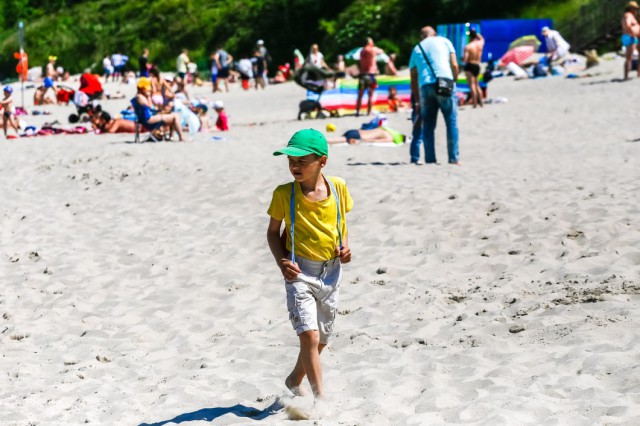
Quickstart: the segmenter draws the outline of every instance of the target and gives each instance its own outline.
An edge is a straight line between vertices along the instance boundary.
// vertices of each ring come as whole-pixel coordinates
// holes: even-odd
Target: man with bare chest
[[[464,50],[464,56],[463,60],[465,64],[464,70],[471,93],[471,98],[474,108],[478,106],[478,105],[483,106],[482,93],[479,84],[480,65],[485,41],[481,34],[477,33],[475,29],[472,28],[469,33],[469,42]]]

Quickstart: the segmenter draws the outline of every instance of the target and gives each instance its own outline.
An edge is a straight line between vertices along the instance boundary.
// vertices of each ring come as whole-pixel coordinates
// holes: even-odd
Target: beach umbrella
[[[356,61],[360,60],[360,55],[362,48],[363,47],[359,47],[351,50],[347,53],[345,54],[345,58],[351,60],[356,60]],[[389,58],[387,54],[383,52],[383,53],[378,54],[376,57],[376,61],[379,62],[385,62],[385,63],[389,61]]]
[[[517,65],[519,65],[529,58],[534,55],[534,48],[531,46],[520,46],[512,49],[508,51],[504,54],[500,60],[500,65],[505,66],[512,62],[513,62]]]
[[[534,35],[527,35],[518,38],[512,42],[509,46],[509,51],[517,47],[524,46],[531,46],[534,48],[534,52],[538,51],[541,44],[540,40]]]

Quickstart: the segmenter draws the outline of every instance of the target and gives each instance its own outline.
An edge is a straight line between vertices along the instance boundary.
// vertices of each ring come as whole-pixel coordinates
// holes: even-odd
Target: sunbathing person
[[[93,117],[92,122],[92,126],[97,133],[135,133],[135,122],[130,120],[120,118],[118,119],[113,119],[107,111],[102,111]]]
[[[355,144],[363,142],[372,143],[390,143],[401,144],[406,141],[406,136],[386,126],[381,127],[369,130],[362,130],[358,129],[348,130],[342,137],[332,138],[328,138],[327,141],[330,144],[337,144],[342,143]]]
[[[174,113],[156,113],[150,98],[151,94],[151,82],[149,78],[141,77],[137,85],[137,94],[134,100],[134,108],[141,124],[150,130],[156,127],[155,124],[162,123],[166,125],[173,131],[177,132],[179,137],[179,141],[184,141],[184,138],[181,126],[181,119],[179,115]]]

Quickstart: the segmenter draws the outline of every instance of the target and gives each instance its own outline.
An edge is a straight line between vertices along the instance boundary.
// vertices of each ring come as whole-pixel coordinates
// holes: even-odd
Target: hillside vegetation
[[[236,58],[250,54],[256,40],[264,38],[275,63],[290,62],[295,47],[306,53],[311,43],[318,42],[328,59],[361,45],[364,36],[371,35],[382,48],[399,53],[399,62],[406,63],[408,53],[417,40],[419,28],[427,24],[462,22],[479,19],[521,17],[523,12],[541,10],[552,13],[555,7],[579,1],[521,0],[516,2],[499,0],[246,0],[155,0],[150,2],[133,0],[39,0],[0,0],[0,78],[15,77],[13,53],[18,50],[17,21],[23,20],[26,28],[25,49],[29,55],[30,66],[44,65],[49,55],[56,55],[60,65],[74,73],[92,65],[95,71],[101,70],[101,57],[119,50],[129,55],[133,63],[144,47],[150,47],[152,61],[165,69],[173,69],[176,57],[182,47],[189,48],[191,58],[204,67],[210,52],[218,45],[224,45]]]

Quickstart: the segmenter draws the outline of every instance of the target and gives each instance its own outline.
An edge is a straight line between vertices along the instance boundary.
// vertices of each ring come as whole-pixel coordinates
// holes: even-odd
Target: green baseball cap
[[[286,155],[294,157],[300,157],[312,154],[316,154],[322,156],[328,156],[328,145],[325,136],[319,131],[312,129],[306,129],[296,132],[290,139],[286,147],[276,151],[272,154],[275,156],[282,155]]]

